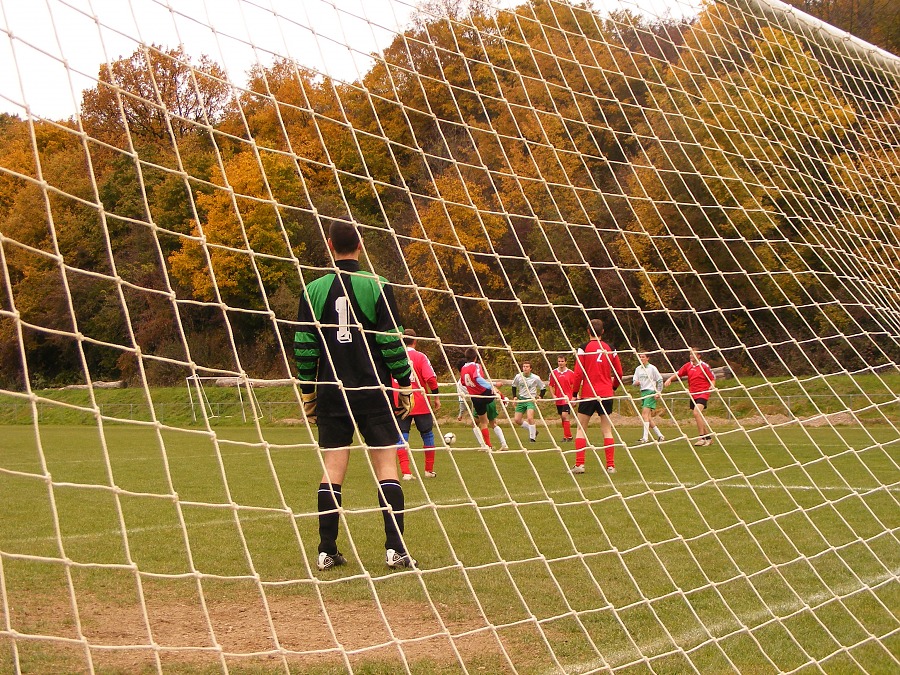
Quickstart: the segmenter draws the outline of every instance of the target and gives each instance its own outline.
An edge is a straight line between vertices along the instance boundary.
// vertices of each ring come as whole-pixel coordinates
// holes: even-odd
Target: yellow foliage
[[[419,286],[450,290],[457,295],[479,297],[484,293],[488,295],[506,285],[498,266],[497,258],[493,256],[494,244],[500,242],[508,230],[507,219],[493,212],[498,207],[472,183],[452,174],[445,174],[435,179],[437,198],[419,212],[423,240],[412,242],[406,249],[406,255],[414,280]]]
[[[242,298],[246,301],[258,303],[261,296],[257,273],[266,288],[274,288],[288,280],[290,267],[261,265],[258,258],[254,270],[254,257],[260,254],[285,258],[303,254],[306,245],[299,244],[290,249],[288,242],[290,221],[286,221],[283,206],[304,203],[301,187],[291,162],[282,155],[264,154],[259,162],[252,152],[244,152],[233,157],[225,166],[229,188],[224,187],[197,197],[198,208],[207,214],[201,228],[195,221],[192,234],[204,240],[185,239],[180,249],[169,256],[173,276],[191,289],[194,296],[205,301],[215,301],[215,290],[204,250],[208,253],[219,290],[225,298]],[[270,191],[279,198],[276,203]]]

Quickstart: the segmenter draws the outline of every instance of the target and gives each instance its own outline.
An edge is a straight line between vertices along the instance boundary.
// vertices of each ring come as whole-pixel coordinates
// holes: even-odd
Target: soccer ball
[[[449,432],[444,435],[444,440],[445,444],[449,446],[454,444],[456,440],[456,436],[454,432]]]

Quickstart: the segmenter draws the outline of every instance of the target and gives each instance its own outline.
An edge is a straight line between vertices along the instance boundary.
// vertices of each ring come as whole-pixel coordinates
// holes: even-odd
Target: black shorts
[[[326,449],[343,447],[351,445],[353,441],[354,432],[357,426],[368,447],[381,447],[396,446],[398,436],[397,421],[393,413],[385,411],[368,414],[357,415],[353,418],[349,416],[331,417],[318,417],[319,446]]]
[[[474,411],[476,417],[486,414],[488,405],[496,399],[492,396],[472,396],[471,399]]]
[[[709,399],[704,397],[697,397],[695,398],[691,398],[690,403],[690,409],[693,410],[697,404],[704,405],[704,409],[708,408],[708,403]]]
[[[569,413],[571,412],[571,408],[569,404],[565,404],[561,405],[556,405],[557,412],[558,414]]]
[[[608,415],[612,413],[613,405],[613,400],[612,398],[597,400],[587,400],[579,402],[577,412],[590,417],[594,414],[601,415]]]
[[[404,419],[398,420],[399,426],[402,433],[409,433],[414,420],[418,432],[423,435],[433,430],[433,417],[431,413],[423,413],[425,414],[411,415]]]

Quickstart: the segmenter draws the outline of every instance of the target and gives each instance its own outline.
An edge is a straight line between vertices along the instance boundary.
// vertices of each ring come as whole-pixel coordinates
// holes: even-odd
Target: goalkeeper
[[[327,246],[334,259],[337,273],[329,273],[308,284],[299,306],[295,348],[296,362],[305,414],[311,424],[317,423],[325,473],[318,488],[319,537],[317,568],[323,570],[346,563],[337,546],[342,489],[349,459],[349,448],[357,428],[365,440],[379,485],[378,496],[383,513],[387,565],[392,568],[415,567],[415,561],[407,554],[402,537],[404,529],[404,497],[396,467],[396,444],[398,430],[390,388],[392,375],[400,386],[396,414],[402,418],[408,416],[411,406],[410,363],[401,340],[402,330],[392,289],[385,279],[360,269],[359,258],[363,246],[356,228],[352,223],[334,221],[329,230]]]

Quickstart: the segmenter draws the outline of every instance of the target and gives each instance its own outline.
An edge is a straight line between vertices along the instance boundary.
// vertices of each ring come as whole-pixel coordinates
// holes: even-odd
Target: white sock
[[[653,427],[653,429],[658,439],[659,438],[663,438],[663,434],[659,428],[660,427]]]
[[[528,430],[530,425],[527,423],[528,422],[523,420],[520,424],[521,427]]]
[[[643,424],[643,434],[642,438],[648,438],[649,434],[649,430],[650,424],[648,421],[644,421]]]
[[[536,437],[537,428],[535,424],[531,424],[533,425],[528,425],[529,437],[533,441]]]
[[[504,433],[501,427],[499,425],[494,427],[494,432],[500,442],[501,447],[506,445]]]
[[[475,436],[477,440],[477,444],[476,447],[484,447],[484,438],[479,427],[473,427],[472,429]]]

